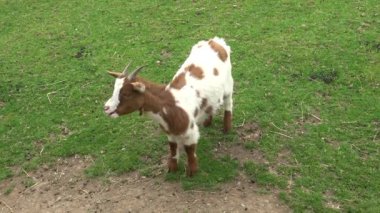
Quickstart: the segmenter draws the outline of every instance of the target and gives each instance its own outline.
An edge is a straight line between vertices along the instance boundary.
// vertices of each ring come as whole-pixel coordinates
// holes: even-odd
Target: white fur
[[[105,110],[105,113],[109,115],[110,117],[115,118],[119,116],[115,111],[120,102],[119,97],[120,91],[124,83],[124,79],[126,78],[116,78],[114,86],[114,90],[112,96],[105,104],[105,108],[107,108],[107,110]]]
[[[148,116],[153,120],[161,125],[165,130],[166,131],[168,131],[169,130],[168,125],[160,115],[149,111],[147,112],[145,112],[147,116]]]
[[[197,117],[194,117],[194,111],[202,104],[202,98],[207,98],[207,106],[211,106],[214,114],[223,104],[225,110],[232,112],[232,105],[233,81],[231,73],[230,48],[223,39],[216,37],[211,39],[222,46],[226,51],[228,55],[227,59],[223,61],[220,59],[216,51],[211,48],[207,41],[201,41],[194,45],[189,56],[177,72],[173,79],[181,73],[185,71],[185,68],[193,64],[203,70],[204,77],[202,79],[198,79],[192,76],[187,71],[185,77],[186,81],[186,85],[179,90],[172,88],[168,85],[166,89],[172,93],[178,105],[185,110],[189,117],[190,122],[194,121],[198,124],[203,122],[208,115],[204,111],[207,107],[199,111]],[[198,127],[195,123],[193,131],[189,128],[182,136],[176,136],[177,141],[181,141],[185,145],[197,144],[199,133]],[[214,68],[218,69],[218,75],[214,75]],[[197,97],[196,93],[197,89],[200,93],[200,97]]]

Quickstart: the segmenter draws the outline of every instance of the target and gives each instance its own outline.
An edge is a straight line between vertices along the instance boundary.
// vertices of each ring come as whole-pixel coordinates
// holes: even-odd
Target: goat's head
[[[116,78],[113,93],[111,98],[105,103],[104,108],[105,113],[111,117],[115,118],[119,116],[127,114],[135,111],[141,109],[144,102],[144,97],[143,93],[145,92],[145,84],[136,81],[136,76],[143,66],[138,68],[129,74],[128,73],[128,69],[130,62],[126,67],[122,73],[112,72],[108,72],[110,75]]]

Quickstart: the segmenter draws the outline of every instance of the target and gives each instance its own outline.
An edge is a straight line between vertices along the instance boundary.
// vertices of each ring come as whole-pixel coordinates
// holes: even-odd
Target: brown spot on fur
[[[171,107],[166,107],[166,109],[167,113],[163,115],[162,116],[164,120],[168,125],[169,131],[171,134],[178,135],[183,133],[187,130],[189,122],[189,118],[187,114],[182,108],[175,106],[169,106]]]
[[[174,172],[178,170],[177,159],[173,158],[176,156],[177,148],[177,143],[173,142],[169,142],[170,152],[170,154],[168,160],[168,166],[169,172]]]
[[[219,74],[218,70],[215,68],[214,67],[213,74],[216,76],[220,75]]]
[[[198,165],[197,166],[196,154],[195,156],[196,148],[196,144],[191,144],[193,145],[186,146],[186,145],[184,146],[186,154],[187,154],[188,165],[186,173],[187,173],[187,175],[191,177],[192,176],[196,173]]]
[[[211,115],[213,111],[213,110],[212,106],[208,106],[205,111],[207,114]]]
[[[232,112],[230,111],[225,111],[224,114],[224,130],[223,128],[224,133],[228,133],[231,130],[232,126]]]
[[[155,96],[148,92],[145,93],[145,100],[141,110],[146,111],[150,111],[154,113],[158,113],[162,117],[166,123],[168,127],[167,132],[170,134],[178,135],[184,133],[188,127],[189,123],[189,118],[186,112],[182,108],[175,105],[174,99],[170,92],[166,91],[162,91],[166,95]],[[166,113],[163,113],[163,109],[165,106]]]
[[[208,99],[204,98],[203,97],[200,108],[203,109],[207,106],[207,100]]]
[[[169,91],[165,90],[165,85],[160,85],[152,83],[140,78],[139,77],[136,81],[143,82],[146,88],[146,91],[142,94],[144,98],[143,104],[139,109],[143,111],[150,111],[154,113],[158,113],[161,112],[164,106],[173,106],[175,105],[175,101],[173,96],[172,95]]]
[[[174,88],[179,90],[180,89],[184,86],[186,85],[185,73],[183,72],[181,73],[175,77],[175,79],[170,83],[170,87]]]
[[[218,56],[223,62],[226,61],[228,56],[227,52],[221,45],[216,42],[212,40],[211,39],[208,43],[213,50],[218,53]]]
[[[198,79],[202,79],[204,76],[203,70],[199,67],[198,67],[193,64],[190,64],[192,65],[186,67],[185,70],[186,71],[190,72],[191,76],[192,76]]]

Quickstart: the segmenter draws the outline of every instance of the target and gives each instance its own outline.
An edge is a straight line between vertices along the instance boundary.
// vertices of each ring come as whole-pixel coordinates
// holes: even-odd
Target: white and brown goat
[[[205,127],[211,124],[213,114],[222,106],[224,110],[224,132],[228,132],[231,128],[232,116],[232,107],[233,79],[231,73],[230,48],[223,39],[216,37],[207,41],[201,41],[194,45],[189,56],[177,72],[172,81],[166,85],[161,85],[150,82],[137,76],[137,73],[143,68],[141,67],[129,74],[127,73],[128,65],[122,73],[110,72],[108,73],[116,78],[112,96],[106,103],[104,107],[105,113],[111,117],[116,117],[137,111],[148,116],[157,122],[166,134],[169,140],[170,152],[168,163],[169,172],[173,172],[177,170],[177,162],[179,158],[180,150],[183,147],[187,155],[188,162],[187,175],[192,176],[197,170],[196,147],[199,137],[199,132],[198,125],[203,124]]]

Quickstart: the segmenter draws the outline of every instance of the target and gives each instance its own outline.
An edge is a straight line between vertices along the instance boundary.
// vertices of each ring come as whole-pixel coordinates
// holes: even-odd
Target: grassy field
[[[113,79],[106,75],[106,70],[121,70],[130,59],[135,66],[143,64],[148,65],[141,75],[156,82],[167,83],[187,56],[192,45],[200,40],[218,36],[224,37],[232,48],[233,74],[235,81],[234,131],[227,136],[220,134],[221,120],[219,115],[212,127],[202,130],[199,145],[200,172],[193,178],[187,178],[184,172],[167,175],[167,180],[180,182],[185,189],[209,189],[231,180],[242,171],[265,190],[275,188],[280,191],[280,198],[296,211],[343,211],[380,212],[380,36],[380,4],[376,0],[358,1],[311,1],[292,0],[270,1],[255,0],[251,1],[190,2],[184,1],[104,1],[0,0],[0,180],[13,176],[11,167],[21,166],[27,171],[60,157],[78,155],[92,155],[96,161],[86,172],[91,177],[102,177],[137,170],[148,176],[153,174],[157,165],[168,152],[166,138],[151,121],[136,114],[111,120],[102,113],[103,104],[112,93]],[[232,145],[242,143],[237,130],[245,124],[259,124],[262,134],[260,140],[244,141],[244,149],[260,151],[268,163],[260,163],[252,159],[240,167],[234,158],[216,155],[213,151],[219,143]]]

